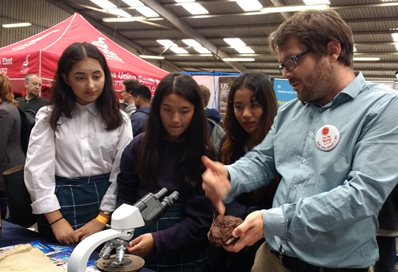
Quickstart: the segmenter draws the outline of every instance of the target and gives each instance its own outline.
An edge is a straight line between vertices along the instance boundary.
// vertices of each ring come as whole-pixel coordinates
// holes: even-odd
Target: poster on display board
[[[228,97],[230,89],[230,88],[232,84],[236,78],[236,76],[234,77],[229,76],[227,77],[220,77],[219,80],[218,100],[218,111],[220,112],[221,116],[225,116],[227,108],[228,102]]]
[[[292,87],[289,83],[287,79],[282,79],[274,78],[273,82],[273,86],[274,90],[277,100],[278,106],[285,104],[285,103],[294,99],[297,98],[296,92],[294,91]]]
[[[191,77],[195,78],[194,79],[198,84],[199,85],[203,85],[207,87],[210,91],[210,98],[208,104],[206,105],[205,106],[209,108],[217,108],[217,100],[215,96],[216,91],[218,88],[218,77],[210,76],[195,75]]]
[[[297,98],[297,95],[293,88],[289,83],[287,79],[281,79],[275,78],[273,84],[274,91],[276,95],[278,106],[285,104],[285,103],[294,99]],[[374,83],[377,83],[385,85],[390,88],[394,89],[398,91],[398,81],[393,82],[391,81],[374,81]]]
[[[229,91],[233,81],[242,74],[238,73],[233,73],[211,72],[184,72],[184,74],[192,76],[199,85],[202,84],[209,88],[211,95],[209,103],[206,107],[217,109],[220,113],[224,117],[226,110]]]
[[[193,77],[198,84],[202,84],[206,86],[210,89],[211,93],[211,97],[209,102],[208,107],[215,108],[224,116],[227,107],[230,88],[235,79],[241,75],[240,73],[227,73],[205,72],[185,72],[183,73]],[[291,100],[297,98],[296,92],[292,88],[287,79],[275,78],[273,80],[273,88],[277,99],[278,105],[282,105]]]

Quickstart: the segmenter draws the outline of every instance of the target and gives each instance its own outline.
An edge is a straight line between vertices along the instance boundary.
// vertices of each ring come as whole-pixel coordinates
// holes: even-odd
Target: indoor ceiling
[[[246,12],[233,0],[195,1],[210,12],[206,15],[191,15],[178,3],[173,0],[140,0],[148,7],[160,15],[156,18],[145,18],[135,9],[130,7],[121,0],[109,0],[114,4],[128,13],[132,16],[141,16],[140,20],[131,22],[104,22],[103,18],[116,17],[88,0],[47,0],[51,3],[69,12],[77,12],[84,16],[88,21],[110,36],[116,37],[121,41],[137,51],[137,54],[164,56],[163,60],[150,61],[170,71],[207,72],[232,72],[259,71],[278,78],[280,74],[276,68],[278,63],[277,56],[270,51],[267,38],[281,23],[294,13],[282,13]],[[356,50],[355,57],[378,57],[380,61],[355,61],[354,68],[358,71],[362,71],[368,80],[387,81],[392,81],[396,79],[395,73],[398,68],[398,39],[395,43],[391,34],[398,33],[398,1],[346,0],[330,0],[329,8],[335,10],[343,17],[353,30]],[[239,38],[256,53],[250,54],[240,54],[222,39],[232,37]],[[305,4],[300,0],[258,0],[264,8],[278,6],[295,6]],[[189,53],[176,54],[156,41],[160,39],[169,39]],[[193,39],[212,52],[204,55],[197,53],[193,48],[183,43],[182,39]],[[222,61],[227,57],[246,57],[255,58],[254,62],[242,62]]]

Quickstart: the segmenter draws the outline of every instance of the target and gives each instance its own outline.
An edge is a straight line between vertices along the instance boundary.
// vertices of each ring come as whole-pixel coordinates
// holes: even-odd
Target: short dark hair
[[[134,96],[138,96],[143,98],[148,101],[151,100],[151,92],[149,88],[147,86],[143,85],[139,85],[138,87],[131,89],[132,90],[128,92],[130,93]]]
[[[125,90],[130,93],[131,93],[133,89],[138,88],[142,85],[139,82],[139,81],[132,79],[127,79],[123,81],[123,85],[125,86]]]
[[[338,13],[332,10],[327,10],[317,11],[311,10],[297,13],[292,16],[278,27],[278,29],[269,35],[269,43],[272,49],[274,50],[282,46],[291,38],[295,38],[309,50],[320,55],[327,55],[328,53],[327,45],[331,40],[340,43],[341,47],[341,52],[338,61],[351,68],[353,64],[353,34],[351,29]]]

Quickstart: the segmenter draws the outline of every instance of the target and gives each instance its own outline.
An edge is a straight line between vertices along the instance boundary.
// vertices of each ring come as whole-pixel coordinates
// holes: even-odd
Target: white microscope
[[[164,196],[169,192],[164,188],[154,194],[149,193],[142,198],[133,205],[123,204],[113,212],[111,219],[111,228],[102,231],[89,236],[78,244],[73,251],[68,262],[67,268],[67,272],[85,272],[86,270],[88,259],[95,249],[103,243],[106,242],[99,255],[101,259],[97,261],[97,267],[102,271],[129,271],[126,266],[131,267],[130,271],[134,271],[134,267],[143,266],[144,262],[142,258],[133,255],[125,256],[125,251],[128,243],[132,238],[134,233],[134,229],[157,220],[166,210],[170,206],[178,199],[179,192],[175,191],[168,196]],[[115,254],[111,255],[113,249],[117,250]]]

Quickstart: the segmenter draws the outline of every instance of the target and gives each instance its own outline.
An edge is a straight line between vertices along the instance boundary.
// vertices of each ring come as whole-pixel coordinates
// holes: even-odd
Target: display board
[[[273,86],[276,96],[278,104],[278,106],[282,105],[289,101],[294,99],[297,98],[296,92],[294,91],[292,87],[286,79],[281,79],[275,78],[273,82]]]
[[[218,110],[223,117],[226,111],[226,109],[228,96],[231,85],[235,78],[240,76],[240,73],[233,73],[211,72],[184,72],[184,74],[192,76],[198,84],[202,84],[209,88],[211,95],[208,106],[206,107],[213,108]]]

